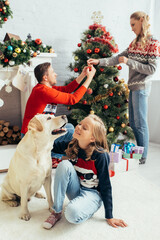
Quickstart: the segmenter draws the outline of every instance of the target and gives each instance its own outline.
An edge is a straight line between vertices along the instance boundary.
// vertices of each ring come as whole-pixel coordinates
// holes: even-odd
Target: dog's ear
[[[28,130],[38,131],[42,131],[43,129],[43,127],[40,121],[35,117],[31,119],[28,125]]]

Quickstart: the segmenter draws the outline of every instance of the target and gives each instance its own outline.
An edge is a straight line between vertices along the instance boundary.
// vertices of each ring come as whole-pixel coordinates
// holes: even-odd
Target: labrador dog
[[[28,199],[38,191],[43,185],[45,190],[49,206],[50,211],[52,210],[53,202],[51,192],[51,172],[52,168],[51,151],[53,147],[53,143],[55,139],[65,134],[66,130],[64,127],[67,122],[67,118],[65,115],[57,117],[50,115],[38,114],[30,120],[28,127],[28,131],[22,139],[17,146],[15,153],[12,158],[9,167],[8,172],[2,184],[1,200],[8,203],[11,207],[17,206],[21,203],[21,209],[20,218],[27,221],[31,218],[28,208]]]

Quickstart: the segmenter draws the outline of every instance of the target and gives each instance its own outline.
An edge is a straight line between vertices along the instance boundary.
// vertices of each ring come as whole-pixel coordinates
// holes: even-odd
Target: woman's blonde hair
[[[132,46],[135,47],[138,41],[140,41],[142,46],[144,46],[145,45],[149,35],[150,35],[150,30],[149,17],[146,13],[141,11],[136,11],[138,12],[133,12],[135,13],[131,14],[130,19],[134,18],[136,20],[140,20],[141,18],[143,19],[141,32],[132,43]]]
[[[106,128],[102,120],[97,116],[93,114],[91,114],[86,117],[91,119],[94,121],[93,130],[93,137],[95,138],[95,142],[90,143],[87,149],[85,150],[86,154],[86,160],[90,160],[91,157],[94,150],[98,151],[99,152],[108,152],[109,150],[108,151],[107,137]],[[66,153],[69,158],[74,159],[78,156],[79,147],[77,139],[73,139],[69,144],[67,150],[66,148]]]

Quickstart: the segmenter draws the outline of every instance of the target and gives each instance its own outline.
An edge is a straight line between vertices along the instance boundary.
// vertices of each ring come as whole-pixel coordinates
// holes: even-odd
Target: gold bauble
[[[20,53],[21,51],[21,49],[20,48],[16,48],[15,51],[16,53]]]
[[[50,53],[54,53],[55,52],[54,49],[50,48],[49,51]]]
[[[125,113],[124,116],[127,120],[129,117],[128,113]]]
[[[92,110],[91,109],[90,114],[94,114],[94,111]]]
[[[121,94],[121,92],[118,92],[117,95],[120,96]]]
[[[9,6],[10,2],[7,0],[5,1],[5,5]]]
[[[78,61],[79,57],[78,59],[78,56],[76,56],[74,57],[75,61]]]
[[[17,53],[14,52],[12,55],[13,57],[17,57]]]
[[[123,128],[127,125],[124,123],[122,123],[121,126]]]
[[[109,132],[114,132],[114,128],[113,127],[109,127]]]
[[[120,83],[124,83],[125,82],[124,79],[120,79],[119,82]]]

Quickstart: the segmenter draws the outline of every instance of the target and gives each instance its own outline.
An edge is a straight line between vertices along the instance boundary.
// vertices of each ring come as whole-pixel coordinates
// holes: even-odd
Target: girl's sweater
[[[128,85],[129,89],[134,91],[137,90],[141,90],[147,88],[149,84],[150,85],[149,81],[148,81],[153,74],[156,70],[157,66],[157,62],[160,55],[160,43],[152,37],[149,37],[147,42],[143,48],[139,42],[136,46],[137,47],[132,47],[132,42],[126,50],[114,57],[112,57],[104,59],[100,59],[100,66],[113,66],[119,64],[118,58],[121,56],[124,56],[128,58],[127,64],[129,67],[129,74]]]

